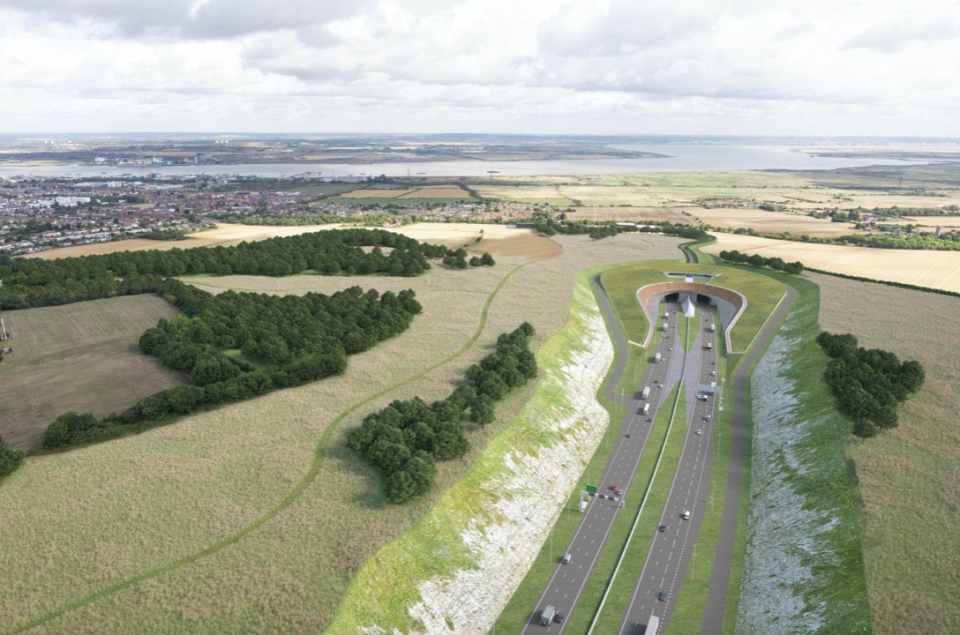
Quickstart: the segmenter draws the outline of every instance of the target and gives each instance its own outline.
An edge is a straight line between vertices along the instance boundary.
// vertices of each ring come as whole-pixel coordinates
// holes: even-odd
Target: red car
[[[616,491],[618,488],[619,487],[615,484],[614,484],[609,487],[610,492],[611,491]]]

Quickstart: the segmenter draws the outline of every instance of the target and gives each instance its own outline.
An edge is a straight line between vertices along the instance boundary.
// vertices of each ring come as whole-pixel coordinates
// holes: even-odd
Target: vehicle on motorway
[[[696,432],[697,435],[702,435],[702,429],[697,429]]]
[[[563,613],[557,613],[554,618],[555,623],[562,623],[565,617]]]
[[[615,493],[616,496],[621,497],[623,496],[623,492],[621,489],[617,489]]]
[[[643,631],[645,635],[657,635],[657,631],[659,627],[659,618],[655,616],[651,615],[647,623],[645,630]],[[639,623],[637,626],[640,627]]]
[[[712,419],[712,415],[710,414],[708,414],[703,418],[707,421],[711,421]]]
[[[707,345],[707,350],[712,350],[713,346],[712,342],[708,342]]]
[[[650,387],[648,386],[643,389],[641,396],[641,400],[642,399],[646,400],[649,397],[650,393]]]
[[[662,356],[660,352],[656,352],[654,358],[654,362],[660,362],[662,358]]]
[[[691,512],[687,510],[684,510],[681,515],[681,517],[685,520],[689,520],[691,517]]]
[[[650,410],[650,404],[648,403],[643,405],[642,414],[645,415],[649,414]]]
[[[548,605],[541,613],[539,623],[542,626],[549,626],[554,617],[556,613],[556,609],[552,605]]]
[[[657,599],[662,602],[666,600],[666,594],[663,590],[658,593]]]
[[[618,485],[614,484],[613,484],[609,486],[609,490],[611,491],[615,491],[618,489]]]
[[[661,532],[665,532],[666,530],[666,525],[660,525],[659,527],[659,531]]]
[[[562,560],[562,564],[567,565],[571,563],[572,558],[572,554],[568,553],[563,556]]]

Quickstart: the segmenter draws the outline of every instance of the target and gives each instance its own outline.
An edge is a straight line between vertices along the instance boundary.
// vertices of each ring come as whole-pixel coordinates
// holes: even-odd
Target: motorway
[[[686,361],[688,369],[696,369],[693,381],[685,381],[688,423],[685,441],[658,527],[644,561],[644,565],[619,630],[619,635],[656,635],[645,631],[651,615],[656,615],[660,622],[659,632],[665,632],[680,588],[695,548],[700,526],[708,503],[715,407],[715,395],[697,392],[697,385],[709,385],[716,380],[718,337],[710,328],[713,318],[710,306],[707,302],[699,305],[696,318],[691,320],[691,328],[696,328],[696,338]],[[682,518],[685,512],[691,513],[689,519]]]
[[[651,363],[642,381],[634,393],[620,398],[626,406],[626,412],[604,473],[598,485],[601,494],[612,495],[610,487],[616,485],[625,497],[631,495],[630,487],[654,421],[667,396],[679,380],[682,369],[682,342],[677,342],[677,302],[666,303],[665,310],[669,312],[669,329],[656,348],[662,358],[661,363]],[[558,557],[557,568],[521,630],[521,634],[533,627],[537,633],[545,632],[558,635],[563,632],[595,565],[601,550],[622,507],[620,501],[592,498],[577,530],[569,545]],[[548,606],[552,606],[567,618],[561,623],[553,622],[545,629],[539,626],[540,613]],[[593,282],[603,308],[615,330],[620,330],[615,316],[596,278]],[[607,395],[617,385],[625,364],[619,364],[607,381]],[[615,345],[619,348],[620,358],[624,361],[628,354],[624,337],[614,337]],[[564,552],[571,554],[571,561],[568,565],[559,562]],[[646,400],[641,399],[644,386],[651,386],[650,397]],[[632,495],[641,496],[644,483],[640,485]],[[641,414],[645,404],[650,404],[649,414]]]

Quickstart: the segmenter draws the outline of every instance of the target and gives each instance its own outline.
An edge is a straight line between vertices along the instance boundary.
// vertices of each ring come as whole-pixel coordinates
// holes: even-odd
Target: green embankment
[[[542,378],[533,395],[516,418],[493,439],[467,474],[443,494],[431,511],[414,527],[383,547],[364,564],[350,588],[333,623],[325,632],[329,634],[354,634],[360,629],[376,625],[390,633],[394,628],[404,632],[417,627],[408,611],[422,600],[420,588],[424,582],[453,577],[457,571],[477,566],[477,556],[462,541],[466,528],[482,531],[497,519],[490,510],[510,495],[499,485],[514,475],[511,458],[523,453],[532,457],[563,441],[577,430],[598,425],[596,421],[577,415],[579,405],[571,402],[568,378],[560,371],[574,356],[588,351],[589,342],[583,342],[591,321],[600,315],[590,285],[590,278],[603,268],[581,272],[577,278],[569,322],[547,340],[537,353]],[[565,431],[556,431],[549,422],[572,416],[577,422]],[[563,510],[558,524],[561,528],[572,512]],[[600,440],[600,448],[610,445],[609,432]],[[554,547],[562,541],[555,536]]]

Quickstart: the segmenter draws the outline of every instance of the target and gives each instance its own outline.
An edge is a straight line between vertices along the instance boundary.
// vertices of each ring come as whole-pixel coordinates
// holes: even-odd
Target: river
[[[183,177],[200,174],[225,174],[247,176],[279,177],[308,174],[326,178],[386,175],[395,177],[411,175],[437,177],[460,176],[486,176],[492,171],[501,176],[536,175],[580,175],[661,171],[684,171],[750,169],[827,169],[873,165],[911,165],[917,162],[876,158],[816,157],[794,146],[774,145],[747,145],[704,143],[614,145],[618,148],[663,154],[668,156],[625,159],[548,160],[522,161],[455,161],[348,164],[301,163],[171,166],[135,168],[127,167],[71,165],[0,165],[0,176],[73,177],[81,178],[159,175]]]

